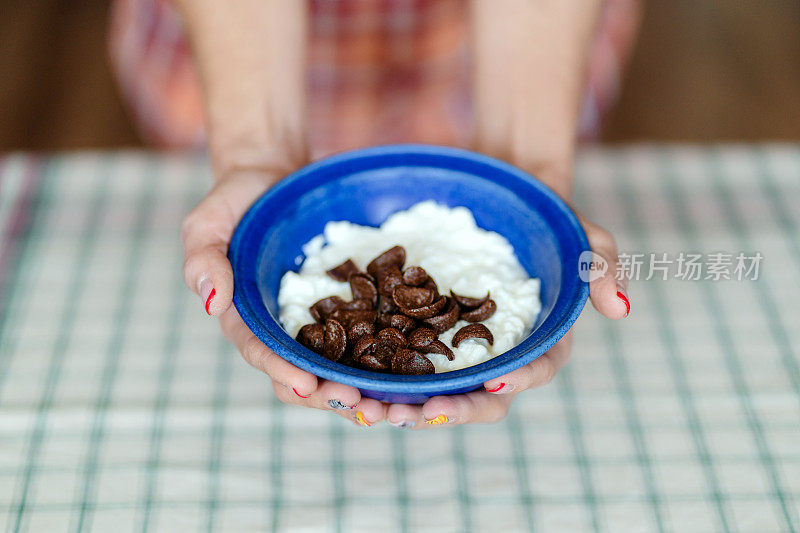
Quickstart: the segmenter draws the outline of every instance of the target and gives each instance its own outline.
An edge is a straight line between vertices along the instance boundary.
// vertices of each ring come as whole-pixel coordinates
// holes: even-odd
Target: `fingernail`
[[[629,316],[630,308],[630,303],[625,290],[619,283],[617,286],[618,290],[617,293],[617,297],[623,301],[626,307],[625,317]]]
[[[394,427],[402,429],[410,429],[414,427],[415,423],[413,421],[401,420],[403,421],[396,422],[388,421],[388,423]]]
[[[212,284],[210,279],[205,278],[201,282],[199,288],[199,292],[202,300],[205,301],[205,309],[206,313],[210,315],[209,306],[215,295],[216,291]]]
[[[490,389],[487,388],[486,391],[490,393],[494,393],[499,391],[505,387],[505,383],[503,382],[501,382],[496,388]]]
[[[348,406],[337,399],[330,399],[328,402],[329,406],[334,409],[339,410],[350,410],[354,409],[354,407]]]
[[[299,397],[305,399],[309,398],[310,395],[306,396],[302,395],[293,387],[292,386],[292,391]]]
[[[355,415],[355,421],[360,425],[364,427],[370,427],[371,425],[366,419],[363,414],[362,412],[358,411]]]
[[[447,416],[443,414],[439,414],[436,418],[428,420],[426,420],[426,424],[435,425],[439,425],[448,423],[449,420]]]

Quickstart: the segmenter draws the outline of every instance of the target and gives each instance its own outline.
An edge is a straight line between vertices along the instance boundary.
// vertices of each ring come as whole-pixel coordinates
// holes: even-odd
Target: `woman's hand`
[[[541,0],[472,0],[470,5],[473,61],[473,88],[476,122],[475,141],[476,149],[507,161],[529,171],[565,199],[570,197],[578,113],[585,86],[587,52],[600,11],[600,0],[564,0],[556,2]],[[486,382],[483,390],[462,395],[434,397],[422,406],[394,405],[388,407],[387,420],[393,424],[419,428],[437,425],[498,421],[504,417],[515,395],[524,390],[549,383],[570,357],[573,336],[570,332],[537,360],[508,374]],[[618,319],[628,315],[629,307],[625,286],[616,284],[617,246],[610,233],[585,219],[581,219],[592,249],[606,260],[608,268],[604,276],[590,282],[590,298],[596,309],[608,318]]]
[[[389,423],[400,427],[427,428],[444,424],[489,423],[496,422],[504,418],[516,394],[528,389],[542,386],[550,382],[570,358],[572,342],[571,330],[547,352],[532,362],[508,374],[485,382],[483,390],[460,395],[433,397],[422,406],[395,404],[388,407],[386,419]],[[615,278],[617,267],[617,247],[613,236],[607,231],[579,216],[593,252],[600,255],[607,262],[608,268],[603,276],[589,282],[590,299],[594,307],[604,316],[610,319],[626,318],[631,308],[627,295],[627,281],[618,282]]]
[[[186,218],[183,225],[185,256],[184,277],[189,288],[198,294],[207,313],[219,317],[221,328],[250,364],[268,375],[278,398],[287,403],[335,411],[351,419],[367,424],[384,418],[384,408],[378,401],[361,398],[357,389],[321,380],[281,359],[257,339],[244,324],[232,303],[233,274],[226,255],[233,231],[246,209],[276,181],[308,161],[305,115],[305,64],[307,37],[307,3],[295,0],[246,0],[230,3],[213,0],[177,0],[177,4],[191,40],[194,60],[202,81],[209,144],[216,184],[208,195]]]

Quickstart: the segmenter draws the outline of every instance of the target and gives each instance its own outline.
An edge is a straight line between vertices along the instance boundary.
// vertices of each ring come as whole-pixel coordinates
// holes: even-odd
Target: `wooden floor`
[[[706,141],[717,140],[800,140],[800,0],[648,0],[645,5],[645,14],[638,46],[631,62],[619,104],[608,122],[605,138],[609,143],[636,140]],[[5,0],[0,16],[0,150],[23,149],[61,150],[74,148],[131,146],[139,143],[120,103],[107,63],[105,40],[108,4],[99,0]]]

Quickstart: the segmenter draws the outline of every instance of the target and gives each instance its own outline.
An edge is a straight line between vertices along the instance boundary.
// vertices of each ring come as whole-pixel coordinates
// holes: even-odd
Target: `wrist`
[[[288,174],[305,165],[309,162],[309,153],[305,142],[298,142],[293,145],[282,144],[266,148],[253,147],[250,149],[239,147],[226,150],[214,150],[213,145],[211,151],[216,183],[238,179],[252,179],[256,178],[271,186]]]
[[[573,163],[571,158],[567,159],[555,159],[546,161],[542,161],[523,163],[512,163],[529,173],[549,187],[565,201],[569,201],[572,193],[573,177]]]
[[[564,200],[569,200],[572,192],[573,172],[573,157],[572,148],[554,152],[558,155],[550,155],[534,150],[514,150],[508,147],[514,143],[501,143],[494,145],[477,142],[474,148],[477,151],[507,162],[530,174],[553,190]]]

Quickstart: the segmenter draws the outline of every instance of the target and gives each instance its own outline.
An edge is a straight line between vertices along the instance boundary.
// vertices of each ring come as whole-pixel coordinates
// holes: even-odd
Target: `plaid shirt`
[[[400,142],[415,142],[465,146],[471,137],[472,127],[466,35],[466,6],[464,0],[312,0],[309,81],[310,142],[314,156],[367,145]],[[201,94],[179,18],[166,0],[116,0],[113,5],[110,47],[112,63],[125,100],[146,140],[161,146],[181,147],[202,145],[204,139]],[[606,0],[605,9],[590,55],[589,77],[580,124],[581,138],[596,137],[603,113],[616,98],[621,67],[631,48],[639,14],[638,0]]]

